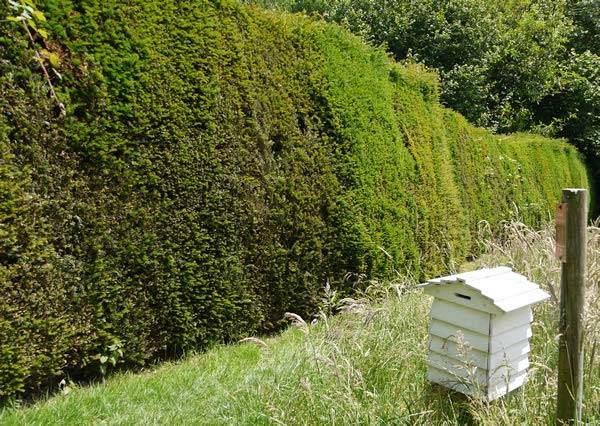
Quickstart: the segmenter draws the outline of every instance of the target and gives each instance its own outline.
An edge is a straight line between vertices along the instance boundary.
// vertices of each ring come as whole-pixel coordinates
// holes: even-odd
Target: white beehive
[[[529,365],[528,354],[530,350],[529,339],[532,334],[530,325],[533,319],[531,305],[546,299],[550,296],[523,276],[506,267],[497,267],[458,274],[430,280],[424,287],[425,293],[435,297],[431,308],[429,352],[427,376],[429,380],[466,394],[478,395],[491,400],[501,397],[524,383]]]

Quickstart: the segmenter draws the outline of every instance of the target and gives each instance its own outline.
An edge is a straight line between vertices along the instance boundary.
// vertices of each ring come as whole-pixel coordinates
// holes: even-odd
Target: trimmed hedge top
[[[400,271],[423,277],[440,274],[478,250],[474,238],[482,219],[493,224],[510,217],[517,207],[523,220],[532,225],[545,221],[563,186],[587,186],[586,172],[575,149],[564,142],[529,135],[495,136],[470,126],[461,116],[439,106],[437,78],[419,67],[396,65],[381,51],[365,45],[341,28],[296,16],[273,13],[223,0],[177,1],[46,0],[38,5],[46,14],[51,35],[47,48],[60,55],[62,79],[55,85],[68,110],[66,117],[59,117],[19,26],[0,20],[0,292],[0,397],[41,388],[67,375],[77,378],[106,372],[107,368],[144,365],[151,360],[278,327],[286,310],[309,316],[318,306],[325,282],[346,293],[361,285],[361,280],[343,278],[349,272],[384,278]],[[9,12],[0,4],[0,17]]]

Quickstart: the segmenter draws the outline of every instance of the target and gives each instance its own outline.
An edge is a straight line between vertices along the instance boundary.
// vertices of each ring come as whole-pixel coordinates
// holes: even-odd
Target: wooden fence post
[[[557,213],[557,254],[562,261],[560,311],[557,412],[557,424],[577,424],[581,423],[583,388],[583,323],[585,292],[585,287],[588,203],[586,189],[564,189],[562,193],[562,202]],[[563,221],[561,230],[560,220],[562,215]],[[562,256],[559,254],[562,243]]]

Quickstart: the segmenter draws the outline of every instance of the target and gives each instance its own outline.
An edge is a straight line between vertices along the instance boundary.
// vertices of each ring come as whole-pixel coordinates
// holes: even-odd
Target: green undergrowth
[[[280,329],[284,312],[293,311],[308,318],[318,310],[324,283],[346,295],[361,289],[360,276],[389,278],[398,271],[419,278],[442,273],[478,250],[474,237],[482,219],[494,224],[518,211],[528,225],[538,226],[547,219],[564,186],[587,186],[586,172],[575,149],[565,142],[522,134],[498,137],[470,126],[463,118],[439,105],[437,77],[414,65],[401,66],[341,28],[302,17],[265,11],[226,0],[174,1],[41,0],[36,3],[46,16],[47,42],[34,33],[34,42],[59,57],[50,70],[58,96],[68,110],[61,116],[35,61],[32,45],[19,25],[3,19],[10,11],[0,2],[0,300],[0,397],[53,388],[61,379],[86,380],[120,368],[140,368],[149,363],[250,334]]]

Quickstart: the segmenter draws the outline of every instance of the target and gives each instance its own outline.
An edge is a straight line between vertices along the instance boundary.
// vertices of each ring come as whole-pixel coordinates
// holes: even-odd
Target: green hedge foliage
[[[498,133],[527,131],[565,138],[580,150],[586,160],[591,181],[600,183],[600,55],[600,2],[596,0],[527,0],[494,2],[480,0],[240,0],[245,3],[258,4],[267,8],[305,13],[332,22],[336,22],[375,45],[384,45],[397,61],[416,61],[436,70],[441,80],[441,102],[460,113],[473,123]],[[594,216],[600,215],[600,203],[595,203],[591,210]]]
[[[393,276],[398,271],[423,278],[444,272],[477,250],[474,238],[483,219],[495,224],[518,211],[525,222],[535,225],[546,219],[563,186],[587,186],[586,173],[576,150],[563,142],[529,135],[498,137],[470,126],[462,117],[440,106],[436,76],[414,66],[403,67],[338,27],[223,0],[176,1],[172,0],[47,0],[37,5],[45,12],[51,37],[46,47],[60,55],[62,80],[55,79],[58,93],[68,110],[65,118],[58,115],[21,27],[0,20],[0,396],[19,394],[52,385],[65,376],[77,379],[106,373],[107,369],[142,366],[154,360],[278,327],[285,311],[314,314],[327,281],[340,292],[350,292],[362,283],[351,272],[376,277]],[[1,17],[9,12],[0,4]]]

